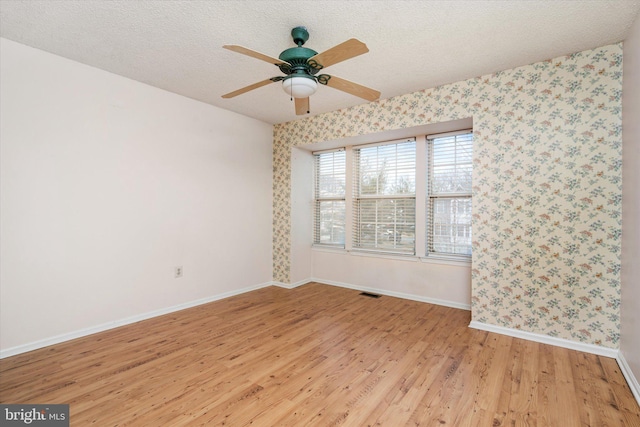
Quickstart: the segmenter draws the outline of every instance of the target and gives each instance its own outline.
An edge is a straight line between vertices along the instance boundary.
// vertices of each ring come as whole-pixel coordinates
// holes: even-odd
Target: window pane
[[[472,134],[460,135],[435,139],[431,141],[431,162],[430,186],[431,194],[456,193],[471,193],[472,177]]]
[[[362,199],[357,201],[355,206],[357,227],[355,231],[354,247],[369,249],[375,249],[383,251],[406,252],[414,253],[415,244],[415,199],[411,198],[401,199]]]
[[[335,196],[345,196],[346,174],[346,162],[345,151],[337,151],[335,152],[323,153],[315,155],[316,165],[316,198],[330,197]]]
[[[317,233],[316,231],[317,239],[316,243],[327,244],[335,244],[344,245],[345,239],[345,201],[316,201],[317,211]]]
[[[428,232],[431,238],[429,244],[428,252],[432,252],[465,255],[471,255],[471,242],[472,238],[471,229],[471,208],[472,202],[470,197],[463,198],[430,198],[430,226]]]
[[[366,195],[384,195],[415,194],[415,141],[405,142],[405,143],[368,147],[357,150],[358,158],[359,194]]]

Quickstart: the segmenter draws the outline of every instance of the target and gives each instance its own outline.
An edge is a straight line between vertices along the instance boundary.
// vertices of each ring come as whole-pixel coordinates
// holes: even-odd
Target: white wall
[[[638,261],[640,257],[640,17],[636,22],[624,43],[623,112],[623,168],[622,265],[621,278],[622,282],[621,317],[621,337],[620,350],[635,378],[628,378],[640,403],[640,388],[637,383],[640,378],[640,265]]]
[[[321,282],[370,291],[395,296],[459,308],[470,309],[471,289],[471,265],[452,265],[423,262],[419,260],[407,260],[358,255],[342,252],[313,250],[313,277]]]
[[[131,319],[269,284],[272,277],[272,125],[183,97],[3,39],[0,46],[1,176],[0,350],[7,355]],[[184,277],[174,278],[174,266],[183,266]]]
[[[311,250],[313,219],[313,171],[314,163],[313,154],[309,151],[294,147],[291,154],[292,164],[291,172],[292,176],[291,196],[291,271],[290,276],[291,284],[295,285],[307,282],[310,277],[312,269],[312,255]]]

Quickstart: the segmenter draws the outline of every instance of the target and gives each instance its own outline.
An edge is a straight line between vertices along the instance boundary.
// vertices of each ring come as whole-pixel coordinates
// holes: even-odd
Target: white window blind
[[[415,254],[415,195],[416,173],[416,147],[414,139],[354,148],[353,235],[353,250],[360,250],[406,254]]]
[[[427,234],[426,238],[427,246],[426,250],[427,254],[434,254],[471,256],[472,250],[471,220],[472,206],[472,157],[473,137],[471,133],[464,133],[432,138],[428,138],[428,161]]]
[[[346,205],[345,199],[346,179],[346,158],[344,150],[314,153],[315,184],[314,188],[314,244],[340,246],[344,247],[345,241],[345,227]]]

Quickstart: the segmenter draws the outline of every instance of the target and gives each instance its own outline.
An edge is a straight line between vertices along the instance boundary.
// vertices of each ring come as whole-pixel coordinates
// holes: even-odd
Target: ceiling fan
[[[374,101],[380,98],[380,92],[338,77],[326,74],[317,74],[320,70],[335,64],[368,52],[367,45],[356,39],[350,39],[319,54],[310,48],[302,47],[309,37],[309,33],[305,27],[300,26],[292,29],[291,34],[294,42],[297,46],[284,50],[277,59],[238,45],[224,45],[223,48],[271,63],[277,66],[284,75],[270,78],[223,95],[222,98],[231,98],[274,82],[282,81],[284,91],[295,99],[295,110],[297,115],[309,114],[309,98],[317,89],[318,83],[334,88],[370,101]]]

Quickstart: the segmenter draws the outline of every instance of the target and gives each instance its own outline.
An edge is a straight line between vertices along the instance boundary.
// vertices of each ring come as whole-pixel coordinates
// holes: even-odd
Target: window
[[[471,133],[462,133],[427,139],[428,146],[427,225],[427,254],[471,255],[472,157],[472,148],[473,138]]]
[[[435,135],[420,135],[415,138],[342,148],[337,150],[314,153],[315,169],[314,224],[314,245],[338,248],[360,253],[373,253],[387,255],[411,255],[425,259],[468,260],[472,253],[472,162],[473,134],[468,130]]]
[[[345,243],[345,228],[346,206],[345,198],[346,180],[346,159],[344,150],[327,152],[314,153],[315,185],[314,232],[314,244],[339,246],[344,247]]]
[[[354,249],[411,254],[415,254],[415,222],[416,145],[415,140],[354,148],[354,152],[353,243]]]

